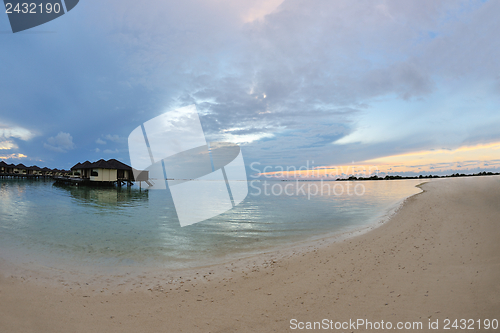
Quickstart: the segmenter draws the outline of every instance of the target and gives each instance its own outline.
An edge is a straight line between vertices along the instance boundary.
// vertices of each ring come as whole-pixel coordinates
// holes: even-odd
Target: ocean
[[[137,186],[117,188],[95,188],[57,185],[51,180],[29,180],[1,179],[0,184],[0,258],[19,265],[34,265],[58,270],[71,269],[111,271],[116,268],[191,268],[203,265],[213,264],[315,240],[319,238],[350,231],[373,225],[387,217],[408,197],[421,191],[417,186],[422,180],[365,181],[360,182],[308,181],[285,181],[255,180],[248,182],[249,194],[243,202],[231,210],[205,221],[186,227],[180,227],[173,202],[168,191],[141,189]]]

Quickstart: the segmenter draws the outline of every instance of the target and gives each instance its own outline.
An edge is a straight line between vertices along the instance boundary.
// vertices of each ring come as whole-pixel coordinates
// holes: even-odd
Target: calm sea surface
[[[350,182],[298,182],[254,181],[249,184],[249,194],[243,202],[232,210],[205,221],[186,227],[180,227],[172,200],[168,191],[139,189],[135,186],[128,188],[91,188],[55,185],[52,180],[18,180],[8,179],[0,181],[0,257],[19,263],[34,263],[54,268],[63,268],[67,265],[101,267],[192,267],[268,250],[332,233],[349,231],[376,222],[405,198],[421,191],[414,186],[422,182],[417,180]],[[287,184],[287,194],[283,193]]]

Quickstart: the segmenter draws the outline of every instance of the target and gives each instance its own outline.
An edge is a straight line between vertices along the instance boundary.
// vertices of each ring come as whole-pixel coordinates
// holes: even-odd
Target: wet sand
[[[299,323],[333,321],[329,325],[361,319],[379,323],[422,322],[422,331],[428,331],[429,322],[437,322],[441,332],[446,319],[500,320],[500,176],[434,180],[421,186],[424,192],[409,198],[390,221],[367,233],[340,241],[318,241],[316,245],[237,261],[216,267],[207,267],[184,272],[172,272],[114,283],[112,276],[99,282],[82,277],[79,284],[37,279],[36,275],[0,276],[0,332],[275,332],[298,331]],[[357,332],[364,331],[365,327],[350,328],[330,331]],[[0,263],[0,272],[5,272],[5,263]],[[474,328],[478,331],[477,321]]]

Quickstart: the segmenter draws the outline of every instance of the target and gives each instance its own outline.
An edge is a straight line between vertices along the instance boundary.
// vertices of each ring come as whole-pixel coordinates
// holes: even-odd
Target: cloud
[[[7,150],[16,149],[19,147],[11,140],[0,139],[0,150]]]
[[[455,149],[437,149],[377,158],[362,162],[367,164],[376,165],[381,171],[387,170],[394,172],[408,173],[409,172],[420,172],[416,169],[423,170],[437,170],[441,172],[447,172],[451,170],[474,169],[474,170],[485,169],[499,166],[495,160],[498,155],[497,151],[500,150],[500,142],[494,142],[489,144],[469,145],[462,146]]]
[[[330,143],[359,129],[360,121],[378,116],[374,105],[381,99],[397,100],[409,103],[439,93],[441,81],[433,74],[441,72],[435,60],[444,54],[429,51],[446,36],[457,43],[462,37],[456,33],[462,16],[472,16],[478,8],[463,2],[444,1],[437,3],[433,1],[410,2],[402,5],[396,1],[378,1],[358,3],[350,1],[293,1],[287,0],[261,18],[248,23],[226,21],[215,23],[220,17],[213,18],[214,25],[204,32],[206,20],[195,29],[200,35],[181,34],[190,30],[182,22],[169,34],[162,35],[148,30],[145,24],[136,24],[150,39],[141,45],[140,51],[130,48],[132,64],[141,74],[141,82],[148,86],[156,82],[171,86],[172,106],[196,103],[202,113],[202,123],[209,137],[221,137],[256,147],[270,147],[280,156],[296,147],[320,147],[331,151]],[[424,120],[417,126],[403,123],[375,133],[373,140],[364,140],[364,145],[383,141],[388,133],[391,141],[400,139],[400,135],[393,135],[393,131],[410,132],[404,129],[413,126],[411,141],[419,130],[427,128]],[[132,43],[139,37],[129,30],[127,34],[121,35],[121,42]],[[388,112],[386,120],[394,117],[405,118],[404,108]],[[222,31],[226,24],[234,24],[230,34]],[[217,38],[211,38],[209,34],[223,36],[224,44]],[[177,51],[175,57],[167,51],[175,46]],[[252,149],[252,154],[266,154],[262,150]],[[183,36],[182,41],[172,39],[177,33]],[[169,32],[170,26],[160,24],[161,29]],[[331,127],[342,128],[342,131],[330,132]],[[204,35],[211,45],[198,39]],[[226,42],[232,38],[237,37],[233,44]],[[346,143],[357,144],[350,138]],[[202,60],[195,54],[203,54]],[[315,130],[321,131],[310,135]]]
[[[115,142],[118,150],[124,151],[127,134],[142,123],[174,107],[197,104],[208,140],[229,140],[241,143],[246,159],[274,163],[301,164],[307,159],[325,163],[342,163],[440,147],[457,147],[464,143],[492,142],[498,139],[498,103],[500,62],[499,1],[419,0],[415,1],[379,0],[358,2],[347,0],[255,0],[189,0],[182,2],[151,0],[147,7],[133,0],[110,0],[105,3],[93,4],[75,13],[73,24],[79,26],[73,31],[61,30],[53,44],[44,48],[29,40],[8,44],[0,50],[2,58],[0,86],[1,112],[25,128],[63,128],[77,138],[100,137],[95,142],[79,140],[79,147],[93,154],[96,145]],[[15,141],[30,135],[18,133],[10,138],[30,155],[40,147]],[[70,148],[46,141],[46,149],[67,152]],[[44,95],[43,103],[37,98],[24,97]],[[28,57],[37,53],[37,62]]]
[[[60,132],[57,136],[48,138],[47,143],[43,143],[45,148],[53,151],[58,152],[66,153],[67,151],[75,148],[75,143],[74,145],[72,136],[68,133]]]
[[[20,159],[27,158],[27,156],[23,154],[19,153],[12,153],[14,154],[0,155],[0,159],[2,160],[15,159]]]
[[[19,146],[15,140],[28,141],[36,135],[29,130],[25,128],[18,126],[12,126],[4,124],[0,122],[0,150],[9,151],[14,151],[19,150]],[[9,154],[1,156],[2,159],[17,159],[27,157],[25,154],[14,152]]]
[[[120,142],[123,140],[119,137],[121,136],[115,135],[111,135],[109,134],[105,136],[105,139],[115,142]],[[98,143],[100,143],[99,141]]]
[[[103,151],[103,153],[110,154],[114,154],[119,153],[119,150],[117,149],[113,150],[109,149],[107,149]]]
[[[19,126],[10,126],[3,124],[0,121],[0,138],[8,139],[11,138],[16,138],[20,139],[24,141],[28,141],[36,135],[34,133],[27,129]]]

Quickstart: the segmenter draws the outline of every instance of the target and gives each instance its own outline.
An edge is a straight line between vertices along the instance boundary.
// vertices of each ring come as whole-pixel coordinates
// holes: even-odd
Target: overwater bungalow
[[[54,169],[52,169],[52,175],[55,176],[62,176],[66,175],[67,172],[64,170],[60,170],[56,168]]]
[[[134,175],[131,167],[121,162],[114,159],[106,160],[102,159],[92,163],[88,161],[82,163],[78,163],[69,170],[71,171],[59,169],[41,168],[35,165],[28,167],[21,163],[16,165],[0,161],[0,176],[3,178],[26,178],[35,179],[47,177],[52,177],[60,182],[67,183],[80,183],[107,184],[117,184],[120,186],[126,184],[131,185],[134,180]]]
[[[131,167],[121,162],[114,159],[106,160],[102,159],[92,163],[88,161],[82,163],[78,163],[71,168],[70,178],[75,182],[82,181],[87,181],[91,183],[111,184],[115,183],[119,185],[129,184],[130,186],[134,180],[133,172]]]
[[[0,161],[0,174],[6,174],[7,172],[8,164],[3,161]]]
[[[82,163],[78,163],[72,167],[69,176],[73,178],[80,178],[90,180],[91,176],[91,172],[93,163],[89,162],[90,161],[86,161]]]
[[[12,163],[8,165],[7,169],[8,173],[12,174],[14,173],[15,165]]]
[[[0,161],[0,176],[3,178],[38,178],[48,176],[50,176],[49,172],[52,169],[46,168],[42,169],[35,165],[28,167],[21,163],[16,165],[12,164],[8,164],[4,161]]]
[[[19,174],[23,175],[27,174],[27,168],[24,164],[20,163],[14,167],[13,172],[15,174]]]
[[[41,170],[43,176],[51,176],[52,174],[52,170],[47,167],[42,168],[42,172]]]
[[[42,174],[42,169],[35,165],[27,168],[27,174],[30,175],[37,176],[41,176]]]

